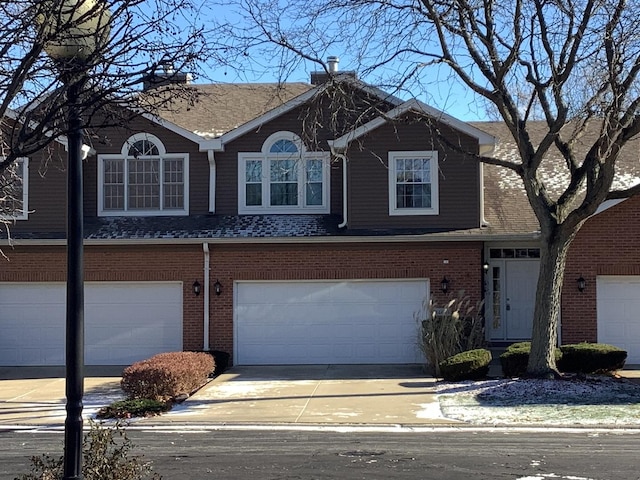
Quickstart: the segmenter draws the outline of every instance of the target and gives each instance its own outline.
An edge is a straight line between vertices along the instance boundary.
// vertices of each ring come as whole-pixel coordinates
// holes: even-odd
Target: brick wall
[[[640,275],[640,196],[625,201],[591,218],[585,223],[571,246],[567,262],[562,298],[562,344],[597,340],[597,328],[596,279],[597,275]],[[577,280],[581,275],[586,281],[586,289],[582,293],[577,290]]]
[[[276,281],[301,280],[430,278],[434,301],[443,303],[446,297],[440,290],[440,281],[445,275],[450,282],[450,292],[464,290],[475,303],[481,296],[481,242],[466,243],[382,244],[278,244],[246,244],[228,245],[210,244],[210,348],[233,352],[233,282],[240,280],[271,280]],[[200,245],[85,246],[85,281],[183,281],[183,346],[187,350],[203,348],[203,327],[204,295],[194,296],[191,286],[196,279],[204,286],[203,275],[204,255]],[[64,246],[22,246],[6,251],[9,260],[0,260],[0,282],[64,282],[66,274],[66,251]],[[223,286],[223,293],[218,297],[213,292],[213,285],[217,278]]]
[[[427,278],[431,279],[431,287],[435,302],[443,302],[445,297],[440,290],[440,281],[444,275],[450,280],[450,290],[456,292],[462,289],[471,296],[474,302],[481,297],[481,257],[482,245],[478,243],[457,244],[449,243],[428,243],[424,244],[411,244],[309,245],[241,245],[235,246],[211,245],[211,283],[218,279],[225,289],[219,297],[212,295],[210,341],[212,348],[233,352],[233,283],[239,280],[269,280],[276,281],[301,280]]]

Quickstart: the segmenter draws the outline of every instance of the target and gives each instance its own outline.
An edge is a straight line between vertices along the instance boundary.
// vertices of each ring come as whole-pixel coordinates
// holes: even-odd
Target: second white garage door
[[[625,349],[628,353],[627,364],[640,364],[640,276],[598,276],[597,281],[597,316],[598,342],[610,344]]]
[[[414,313],[420,310],[428,290],[428,280],[388,280],[382,281],[274,282],[238,282],[235,287],[235,312],[234,317],[235,363],[239,365],[294,364],[357,364],[422,363],[421,355],[417,345],[418,328]]]
[[[182,283],[151,282],[129,283],[88,282],[85,286],[85,364],[90,365],[127,365],[160,352],[182,350]],[[0,366],[64,365],[66,290],[64,283],[1,283],[0,288]]]

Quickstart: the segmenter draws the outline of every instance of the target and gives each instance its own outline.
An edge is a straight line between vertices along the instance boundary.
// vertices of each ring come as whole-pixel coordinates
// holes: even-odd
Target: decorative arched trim
[[[161,140],[156,136],[149,133],[142,132],[133,135],[126,140],[121,150],[121,154],[126,157],[134,156],[161,155],[166,154],[166,150]],[[142,142],[146,142],[155,146],[156,151],[151,152],[147,149],[139,149],[139,153],[137,155],[133,155],[131,151],[136,145],[136,144]]]
[[[263,154],[284,153],[304,153],[306,149],[300,137],[293,133],[288,131],[279,131],[269,136],[264,142],[261,150]],[[285,143],[290,142],[295,146],[296,150],[294,151],[286,149],[278,149],[274,151],[273,149],[276,145]]]

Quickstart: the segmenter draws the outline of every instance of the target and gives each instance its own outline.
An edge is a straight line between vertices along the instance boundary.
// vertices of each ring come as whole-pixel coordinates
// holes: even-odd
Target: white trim
[[[0,219],[7,221],[17,221],[28,220],[29,212],[28,200],[29,196],[29,159],[25,157],[19,157],[14,162],[15,165],[22,164],[22,209],[20,214],[16,215],[4,216],[0,215]]]
[[[209,213],[215,213],[216,205],[216,187],[217,171],[215,158],[215,154],[213,150],[207,150],[207,154],[209,165]]]
[[[97,196],[98,216],[104,217],[115,216],[184,216],[189,215],[189,185],[190,181],[189,170],[189,153],[167,153],[163,144],[156,136],[145,133],[139,133],[131,137],[124,143],[120,154],[106,154],[98,155],[97,168]],[[130,145],[141,139],[150,140],[158,147],[160,154],[156,156],[139,156],[140,159],[149,158],[158,159],[160,167],[160,201],[162,206],[163,196],[163,176],[164,160],[182,160],[183,166],[183,208],[177,209],[129,210],[127,204],[128,197],[127,193],[128,179],[128,160],[135,158],[127,155]],[[124,164],[124,210],[104,210],[104,160],[122,160]]]
[[[225,144],[230,142],[249,132],[257,130],[261,126],[305,103],[327,88],[326,84],[322,84],[303,93],[281,105],[260,116],[255,118],[244,124],[224,134],[217,139],[220,143],[219,148],[223,149]],[[369,93],[383,101],[386,101],[394,105],[398,105],[402,103],[400,99],[386,93],[379,89],[348,75],[336,75],[337,81],[353,84],[354,87]]]
[[[396,118],[411,110],[417,111],[432,117],[444,123],[461,132],[478,139],[480,146],[480,153],[485,154],[491,151],[495,147],[496,141],[494,137],[475,127],[459,120],[444,112],[434,108],[416,99],[411,99],[394,108],[388,112],[353,130],[333,141],[334,147],[339,150],[344,149],[353,141],[378,128],[387,122]]]
[[[261,152],[238,152],[238,214],[279,214],[330,213],[330,156],[328,152],[307,152],[303,143],[299,137],[292,132],[280,131],[269,136],[262,145]],[[270,161],[282,158],[288,154],[269,153],[270,148],[273,143],[282,139],[290,140],[295,143],[299,151],[291,154],[289,158],[294,158],[299,162],[297,182],[298,194],[298,205],[273,206],[269,204],[271,187],[270,172]],[[308,160],[322,160],[322,205],[305,205],[306,193],[306,165]],[[248,161],[261,161],[261,205],[246,205],[246,165]]]
[[[125,157],[129,156],[129,150],[136,142],[145,140],[151,142],[158,148],[159,154],[161,156],[166,154],[166,149],[162,141],[156,136],[152,134],[144,132],[139,132],[129,137],[124,143],[121,150],[121,155]]]
[[[439,209],[438,169],[438,151],[390,151],[388,154],[388,190],[389,212],[389,216],[433,215],[439,215]],[[427,208],[401,208],[397,206],[396,189],[397,185],[396,170],[396,160],[400,157],[414,157],[429,158],[430,162],[431,207]]]

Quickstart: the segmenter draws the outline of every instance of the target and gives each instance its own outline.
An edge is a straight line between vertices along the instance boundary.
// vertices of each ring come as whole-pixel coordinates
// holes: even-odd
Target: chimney
[[[164,62],[159,65],[160,71],[153,72],[144,79],[143,84],[143,90],[145,91],[162,86],[169,85],[187,85],[191,83],[192,79],[192,75],[188,73],[177,72],[175,69],[173,64],[169,62]]]
[[[328,71],[333,74],[337,73],[338,71],[339,58],[336,56],[329,56],[327,59]]]
[[[319,85],[326,82],[330,76],[338,75],[342,75],[352,77],[357,80],[357,76],[355,71],[349,71],[339,72],[338,66],[339,62],[339,57],[335,56],[328,56],[327,59],[327,71],[317,71],[311,72],[311,85]]]

